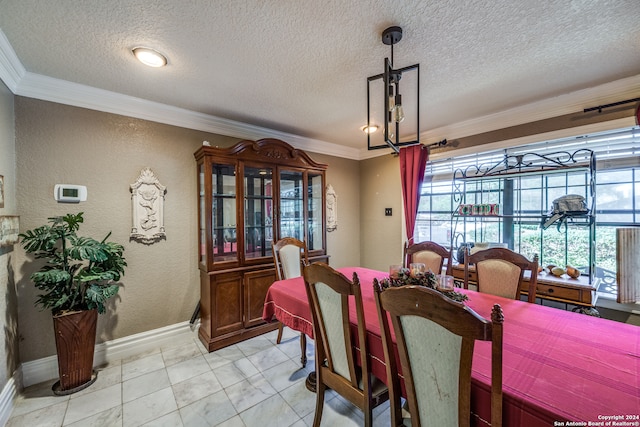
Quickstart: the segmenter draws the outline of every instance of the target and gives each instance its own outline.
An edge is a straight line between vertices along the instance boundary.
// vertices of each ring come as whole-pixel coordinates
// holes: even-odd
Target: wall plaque
[[[149,168],[144,168],[141,172],[136,182],[130,185],[131,192],[133,225],[130,236],[130,240],[135,240],[145,244],[150,244],[166,238],[163,215],[166,187],[160,183],[153,171]]]
[[[326,230],[329,232],[336,230],[338,225],[337,218],[337,196],[331,184],[328,184],[326,191],[326,218],[327,223],[326,226]]]
[[[19,226],[19,216],[0,216],[0,246],[10,246],[15,244],[18,242]]]

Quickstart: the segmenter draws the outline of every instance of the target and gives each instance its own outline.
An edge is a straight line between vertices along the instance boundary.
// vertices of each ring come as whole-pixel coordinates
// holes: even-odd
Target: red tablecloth
[[[566,422],[581,422],[573,425],[605,425],[609,421],[630,423],[609,425],[640,425],[640,327],[562,310],[465,290],[469,297],[468,305],[485,318],[490,318],[491,308],[495,302],[502,306],[504,314],[503,373],[504,409],[503,418],[505,426],[546,426],[571,425]],[[313,337],[311,318],[306,294],[302,277],[275,282],[266,295],[263,318],[269,322],[276,318],[288,326]],[[386,381],[384,357],[372,286],[373,278],[385,278],[387,273],[361,268],[340,268],[341,272],[351,279],[353,271],[357,273],[361,283],[372,370],[377,377]],[[482,420],[490,420],[489,388],[490,374],[490,343],[476,342],[472,372],[472,410],[477,416],[476,425],[483,425]]]

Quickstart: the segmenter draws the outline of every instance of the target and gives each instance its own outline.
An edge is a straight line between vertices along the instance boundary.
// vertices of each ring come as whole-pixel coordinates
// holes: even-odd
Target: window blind
[[[465,169],[469,166],[496,163],[501,161],[505,155],[517,155],[527,153],[535,153],[543,156],[559,152],[573,152],[580,149],[588,149],[596,152],[597,170],[607,170],[635,166],[640,166],[640,126],[604,132],[540,142],[504,149],[488,151],[434,161],[428,163],[425,173],[427,181],[451,180],[456,169]]]

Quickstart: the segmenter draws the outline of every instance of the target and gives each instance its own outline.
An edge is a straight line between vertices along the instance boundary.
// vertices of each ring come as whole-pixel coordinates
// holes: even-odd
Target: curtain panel
[[[428,158],[428,148],[420,144],[401,148],[399,153],[400,161],[400,169],[402,186],[407,238],[409,242],[413,242],[414,228],[417,215],[420,196],[420,190],[423,182],[426,165]]]

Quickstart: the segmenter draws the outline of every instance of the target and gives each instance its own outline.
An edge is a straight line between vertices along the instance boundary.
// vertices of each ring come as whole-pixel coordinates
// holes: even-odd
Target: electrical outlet
[[[392,216],[392,208],[385,208],[385,216]]]

